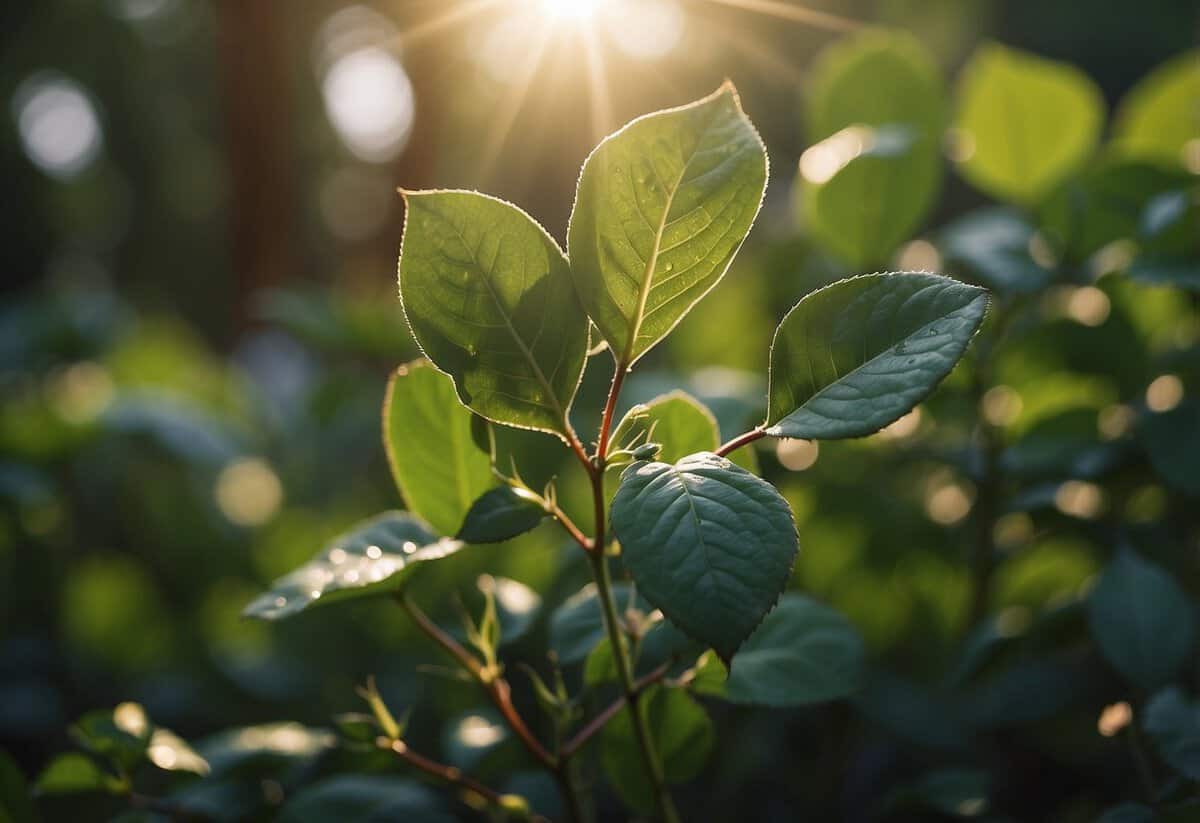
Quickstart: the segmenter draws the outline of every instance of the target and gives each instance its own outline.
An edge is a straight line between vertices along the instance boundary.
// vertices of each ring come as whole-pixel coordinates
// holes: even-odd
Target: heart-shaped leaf
[[[536,498],[521,490],[505,486],[488,491],[476,500],[468,512],[455,539],[474,544],[502,542],[534,529],[548,513]]]
[[[458,403],[452,380],[422,359],[398,368],[389,381],[384,404],[384,444],[393,477],[409,509],[432,525],[439,534],[451,534],[458,529],[473,503],[495,483],[488,456],[477,448],[472,438],[472,413]]]
[[[1113,559],[1088,598],[1088,616],[1091,633],[1106,660],[1129,680],[1147,689],[1157,688],[1168,682],[1188,658],[1196,637],[1195,615],[1186,595],[1168,573],[1129,550],[1120,550]]]
[[[976,187],[998,198],[1024,205],[1033,204],[1072,171],[1082,165],[1099,142],[1106,108],[1099,88],[1086,74],[1069,64],[1053,61],[991,42],[979,48],[962,71],[958,89],[958,112],[955,124],[959,140],[954,155],[964,176]]]
[[[434,365],[451,376],[463,404],[496,423],[566,434],[567,415],[581,377],[588,346],[588,323],[571,283],[566,260],[555,241],[530,216],[509,203],[474,192],[458,191],[405,192],[406,215],[399,268],[400,297],[416,342]]]
[[[461,541],[435,537],[424,523],[406,512],[392,511],[365,521],[346,533],[330,541],[328,547],[309,563],[275,582],[269,591],[259,596],[243,610],[245,616],[273,620],[290,617],[313,606],[396,591],[419,565],[454,554],[464,545]]]
[[[773,606],[786,585],[799,545],[790,508],[773,486],[727,460],[712,453],[698,453],[672,464],[639,462],[626,469],[612,507],[612,526],[640,592],[682,631],[713,647],[727,662]]]
[[[905,414],[929,394],[953,368],[981,323],[989,301],[985,290],[937,275],[918,273],[870,274],[841,281],[807,295],[786,315],[775,333],[770,358],[767,435],[808,439],[838,439],[872,434]]]
[[[588,157],[581,174],[568,235],[571,270],[582,304],[620,363],[629,366],[666,335],[722,277],[757,216],[767,181],[767,159],[762,141],[741,108],[734,87],[727,83],[713,94],[691,104],[641,117],[606,139]]]
[[[862,639],[852,624],[839,613],[805,596],[792,593],[783,596],[777,606],[743,645],[733,663],[726,685],[726,698],[734,702],[757,704],[779,707],[796,706],[844,698],[857,692],[863,681],[865,649]]]

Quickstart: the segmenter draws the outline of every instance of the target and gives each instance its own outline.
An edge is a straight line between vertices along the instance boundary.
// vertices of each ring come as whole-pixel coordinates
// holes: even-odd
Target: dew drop
[[[284,608],[287,604],[287,598],[281,596],[274,599],[274,606],[277,608]]]

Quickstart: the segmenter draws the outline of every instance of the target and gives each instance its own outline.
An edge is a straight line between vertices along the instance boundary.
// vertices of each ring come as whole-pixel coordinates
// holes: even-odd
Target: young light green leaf
[[[812,145],[801,158],[800,171],[804,185],[799,188],[806,227],[816,240],[855,267],[878,266],[918,226],[930,208],[942,178],[941,139],[946,117],[946,95],[942,76],[928,52],[913,36],[899,32],[868,30],[839,41],[825,50],[814,65],[806,113]]]
[[[477,499],[466,515],[461,527],[455,537],[465,543],[476,544],[502,542],[534,529],[548,513],[536,498],[521,490],[505,486],[490,490]]]
[[[658,459],[664,462],[674,462],[688,455],[703,451],[713,451],[719,444],[719,435],[716,420],[711,411],[698,400],[685,392],[678,390],[657,397],[644,404],[639,404],[626,413],[614,430],[611,440],[615,447],[624,448],[651,440],[662,445]]]
[[[62,795],[89,792],[113,792],[116,788],[116,779],[104,772],[90,757],[74,752],[61,755],[52,760],[40,775],[35,786],[35,791],[41,795]]]
[[[1163,760],[1179,773],[1194,781],[1200,782],[1200,704],[1188,700],[1178,688],[1171,687],[1155,695],[1147,705],[1143,715],[1143,726]]]
[[[1123,99],[1117,112],[1114,140],[1119,151],[1124,154],[1141,158],[1164,161],[1172,164],[1187,165],[1186,147],[1197,138],[1198,127],[1195,102],[1200,99],[1200,50],[1193,49],[1176,56],[1161,65],[1139,82]]]
[[[1121,550],[1116,555],[1089,596],[1088,615],[1091,633],[1105,659],[1125,677],[1144,688],[1153,689],[1167,683],[1189,657],[1196,636],[1195,615],[1186,595],[1168,573],[1129,550]]]
[[[612,527],[640,592],[681,630],[712,647],[727,662],[775,603],[786,585],[799,548],[795,524],[789,507],[773,486],[723,458],[707,452],[689,456],[675,463],[636,463],[626,469],[612,506]]]
[[[314,606],[397,591],[421,564],[454,554],[464,545],[461,541],[435,537],[424,523],[407,512],[392,511],[363,522],[329,542],[328,547],[307,564],[275,582],[269,591],[259,596],[243,610],[245,616],[273,620],[290,617]]]
[[[405,192],[406,214],[399,269],[401,302],[415,339],[432,363],[452,377],[461,402],[490,421],[566,435],[568,412],[581,377],[588,346],[588,323],[572,287],[566,260],[554,240],[530,216],[511,204],[478,193],[462,191]]]
[[[719,282],[751,227],[761,203],[767,180],[767,158],[762,141],[742,110],[733,85],[727,83],[711,95],[688,105],[640,117],[603,141],[588,158],[582,170],[568,235],[571,272],[585,309],[619,362],[628,366],[669,333],[690,308]]]
[[[711,752],[715,737],[712,721],[703,708],[684,690],[656,686],[644,693],[639,705],[644,706],[650,736],[663,763],[664,777],[668,782],[677,783],[690,779],[699,773]],[[600,736],[602,765],[611,785],[630,806],[641,811],[653,810],[655,801],[653,788],[646,774],[640,757],[629,708],[614,717],[602,730]]]
[[[841,281],[807,295],[782,319],[771,348],[766,434],[805,439],[836,439],[868,435],[897,420],[925,398],[953,368],[982,322],[989,300],[984,290],[942,276],[919,273],[892,273],[860,276]]]
[[[384,403],[384,444],[393,477],[410,511],[427,521],[440,534],[453,534],[476,499],[495,484],[488,456],[477,449],[472,439],[472,413],[457,402],[453,381],[422,359],[398,368],[390,378]]]
[[[739,703],[759,704],[777,707],[798,706],[848,697],[858,691],[863,681],[865,650],[863,641],[852,624],[839,613],[805,596],[793,593],[784,595],[777,606],[743,645],[733,663],[726,686],[727,699]]]
[[[975,186],[994,197],[1021,205],[1031,205],[1087,159],[1098,143],[1105,115],[1104,100],[1096,84],[1076,67],[991,43],[980,47],[964,68],[958,85],[957,142],[953,155],[963,175]]]

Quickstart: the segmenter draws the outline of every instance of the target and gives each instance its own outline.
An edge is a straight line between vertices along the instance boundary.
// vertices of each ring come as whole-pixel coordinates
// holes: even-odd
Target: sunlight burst
[[[540,0],[541,6],[547,15],[554,18],[569,20],[582,21],[590,19],[596,12],[602,3],[602,0]]]

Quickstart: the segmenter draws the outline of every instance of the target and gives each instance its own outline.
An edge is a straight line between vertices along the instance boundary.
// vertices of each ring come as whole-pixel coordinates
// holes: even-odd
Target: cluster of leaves
[[[1102,96],[1078,70],[995,45],[982,47],[963,68],[954,102],[921,45],[903,35],[870,31],[835,45],[814,69],[806,119],[813,140],[794,190],[803,227],[837,274],[880,268],[942,268],[992,291],[992,311],[967,361],[935,398],[927,395],[962,355],[988,304],[981,288],[922,272],[854,277],[812,292],[783,317],[770,352],[768,386],[758,425],[727,441],[741,416],[675,390],[616,413],[625,374],[684,318],[722,277],[756,214],[767,176],[763,149],[728,87],[694,105],[640,119],[602,144],[584,166],[566,253],[518,208],[471,192],[411,192],[400,274],[404,311],[425,357],[394,373],[383,409],[388,464],[407,508],[358,524],[251,604],[247,613],[272,620],[358,597],[393,595],[456,663],[451,677],[478,685],[496,706],[452,721],[441,746],[446,764],[422,756],[373,685],[363,690],[369,713],[338,718],[342,738],[296,726],[245,729],[195,747],[213,774],[169,791],[172,805],[140,811],[217,818],[265,816],[310,819],[453,815],[444,799],[390,772],[395,762],[456,787],[467,805],[499,816],[568,815],[553,787],[490,767],[506,794],[463,775],[489,771],[486,754],[519,740],[566,794],[585,794],[593,763],[628,807],[671,815],[660,784],[690,781],[714,761],[733,774],[747,751],[721,752],[722,717],[757,718],[751,706],[775,708],[759,736],[804,722],[837,752],[857,742],[856,769],[870,813],[885,819],[1097,819],[1186,821],[1195,815],[1198,729],[1194,547],[1199,437],[1195,290],[1200,283],[1195,128],[1183,113],[1200,84],[1195,53],[1167,63],[1127,97],[1106,141]],[[873,653],[895,638],[877,627],[908,594],[862,577],[838,587],[837,574],[863,546],[810,512],[831,499],[790,482],[773,457],[752,444],[861,437],[892,423],[917,405],[944,425],[899,442],[893,464],[872,445],[825,443],[812,487],[843,482],[836,465],[857,467],[854,518],[906,552],[929,535],[883,496],[937,481],[968,499],[969,515],[938,516],[961,574],[944,576],[953,628],[925,670]],[[552,541],[561,524],[596,577],[581,589],[572,569],[542,592],[498,575],[480,578],[482,613],[451,632],[426,619],[414,600],[438,598],[472,554],[493,570],[518,543],[475,552],[471,546],[515,539]],[[40,783],[147,802],[130,777],[149,749],[127,765],[83,736],[85,750],[52,764]],[[617,375],[595,445],[580,442],[570,416],[581,379],[607,348]],[[911,244],[947,183],[943,147],[963,181],[996,200]],[[503,665],[544,634],[553,656],[531,656],[529,701],[514,696]],[[1058,785],[1031,801],[1020,796],[1036,770]],[[6,791],[3,810],[20,820],[22,792]],[[896,473],[892,487],[866,475]],[[5,789],[20,782],[5,763]]]

